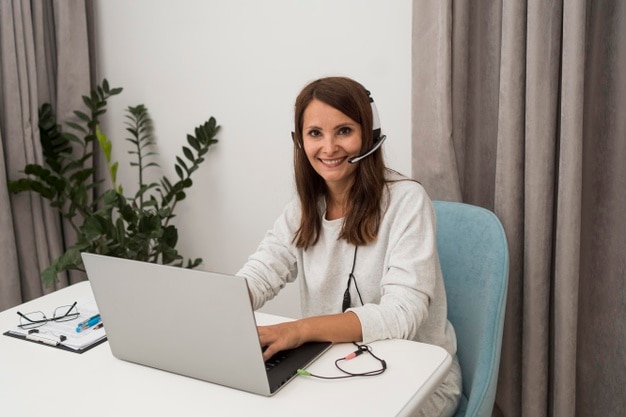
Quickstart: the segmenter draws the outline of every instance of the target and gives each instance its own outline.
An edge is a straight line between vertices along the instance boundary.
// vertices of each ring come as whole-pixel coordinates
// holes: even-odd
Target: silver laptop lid
[[[262,395],[271,395],[246,281],[240,277],[84,253],[82,257],[106,331],[113,355],[120,359]]]

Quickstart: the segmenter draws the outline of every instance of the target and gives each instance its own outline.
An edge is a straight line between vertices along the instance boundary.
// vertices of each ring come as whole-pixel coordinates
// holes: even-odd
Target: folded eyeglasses
[[[20,324],[17,326],[23,329],[33,329],[42,326],[51,321],[64,322],[76,319],[80,314],[76,306],[77,302],[75,302],[71,305],[60,306],[55,309],[51,318],[48,318],[42,311],[37,311],[24,314],[18,311],[17,313],[20,317]]]

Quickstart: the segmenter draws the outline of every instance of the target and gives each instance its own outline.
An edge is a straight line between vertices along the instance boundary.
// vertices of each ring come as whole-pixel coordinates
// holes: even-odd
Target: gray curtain
[[[505,227],[510,249],[510,281],[495,415],[579,417],[623,415],[626,405],[626,48],[626,2],[582,0],[450,1],[414,1],[413,6],[413,176],[424,184],[433,199],[463,201],[494,210]]]
[[[29,163],[43,163],[38,127],[38,108],[45,102],[52,103],[59,120],[71,120],[73,110],[82,107],[81,95],[90,90],[90,74],[87,23],[88,8],[85,0],[0,0],[0,180],[2,184],[21,176],[20,171]],[[27,193],[11,195],[4,184],[0,189],[0,264],[4,268],[0,278],[0,311],[84,278],[62,276],[56,287],[46,288],[41,284],[40,273],[54,259],[62,254],[66,243],[71,243],[72,234],[56,213],[38,195]]]

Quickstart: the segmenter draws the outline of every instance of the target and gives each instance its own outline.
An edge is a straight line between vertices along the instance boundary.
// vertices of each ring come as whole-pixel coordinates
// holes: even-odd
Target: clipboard
[[[26,335],[14,333],[10,330],[3,333],[3,335],[15,338],[29,342],[51,347],[67,351],[76,353],[81,354],[107,341],[106,335],[102,338],[82,348],[76,349],[63,345],[61,342],[54,344],[47,343],[42,340],[29,339]]]
[[[2,333],[6,336],[12,337],[34,343],[81,354],[106,341],[107,339],[104,327],[100,324],[91,328],[78,332],[76,328],[78,324],[98,314],[98,310],[93,296],[81,299],[76,302],[79,314],[74,320],[68,321],[49,321],[44,325],[31,329],[23,329],[18,325]]]

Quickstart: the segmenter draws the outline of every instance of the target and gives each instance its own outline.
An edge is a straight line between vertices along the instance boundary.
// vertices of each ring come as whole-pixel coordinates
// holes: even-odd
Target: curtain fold
[[[558,125],[557,121],[559,89],[562,13],[560,1],[534,2],[528,1],[527,20],[525,112],[524,217],[524,235],[518,237],[524,240],[523,255],[523,301],[521,314],[522,322],[522,390],[521,395],[522,415],[541,416],[547,413],[548,396],[550,392],[549,381],[550,312],[552,256],[554,241],[552,237],[554,222],[553,214],[557,190],[555,186],[556,149],[558,141]]]
[[[582,1],[565,4],[563,12],[563,28],[562,67],[571,69],[562,73],[560,90],[559,139],[558,145],[557,186],[558,190],[555,213],[556,223],[554,239],[557,244],[554,251],[553,332],[553,347],[551,353],[551,360],[553,364],[553,403],[554,415],[576,416],[576,409],[576,385],[571,383],[555,383],[562,381],[576,381],[576,365],[577,357],[576,346],[578,338],[577,328],[578,308],[580,266],[572,261],[580,259],[582,193],[583,125],[585,96],[584,91],[585,57],[585,30],[581,30],[586,20],[586,9]],[[565,246],[557,242],[571,242]]]
[[[502,6],[501,53],[503,58],[499,64],[500,69],[498,97],[497,134],[497,147],[495,151],[496,165],[494,174],[488,177],[494,179],[494,211],[499,216],[506,233],[509,250],[509,283],[501,355],[501,362],[496,401],[496,410],[495,415],[520,416],[520,391],[524,381],[521,362],[523,337],[519,315],[523,308],[524,280],[524,240],[520,237],[524,235],[525,221],[524,214],[525,182],[524,178],[525,154],[526,79],[525,72],[527,58],[525,51],[527,29],[526,24],[526,17],[527,6],[525,2],[504,2]],[[456,138],[463,138],[463,131]]]
[[[591,2],[587,4],[583,133],[583,182],[581,235],[585,238],[581,240],[579,316],[586,319],[577,322],[577,391],[576,406],[578,415],[598,416],[619,413],[626,409],[626,295],[626,183],[626,75],[626,3],[622,1],[608,2]]]
[[[0,0],[0,156],[2,157],[0,179],[4,181],[18,179],[27,163],[44,163],[39,141],[38,108],[45,102],[51,103],[56,110],[60,120],[66,120],[71,110],[83,106],[79,92],[87,92],[90,88],[86,9],[84,0],[54,1]],[[50,288],[43,287],[40,278],[41,271],[63,252],[64,245],[71,242],[63,232],[64,227],[58,214],[48,206],[47,201],[32,193],[9,194],[6,185],[0,193],[0,225],[4,226],[0,246],[0,260],[4,267],[4,273],[0,280],[0,311],[69,284],[66,276],[60,276],[58,285]]]
[[[412,50],[414,56],[412,69],[414,94],[419,96],[419,100],[413,100],[412,123],[415,135],[422,140],[412,142],[412,164],[430,173],[428,180],[439,183],[440,194],[452,200],[460,199],[461,191],[456,166],[456,158],[452,136],[452,95],[449,69],[452,63],[451,46],[448,38],[452,27],[451,3],[448,1],[420,3],[420,10],[414,14]],[[433,65],[420,65],[419,62],[431,62]],[[426,48],[425,45],[438,45],[432,48]],[[414,12],[418,9],[414,6]]]
[[[7,112],[6,107],[10,98],[14,98],[14,89],[6,87],[9,68],[17,66],[15,53],[9,53],[15,50],[15,41],[12,36],[15,31],[13,23],[13,5],[5,1],[0,1],[0,59],[0,118],[0,180],[6,185],[8,169],[6,161],[8,150],[5,150],[5,142],[8,130],[2,120],[6,119]],[[19,268],[15,237],[13,231],[13,219],[10,199],[7,187],[0,187],[0,226],[4,232],[0,234],[0,262],[4,267],[7,278],[0,280],[0,310],[5,309],[21,299],[21,287],[19,281]]]
[[[464,201],[496,211],[506,230],[510,254],[510,281],[495,416],[612,416],[626,405],[623,388],[626,383],[626,293],[624,284],[626,271],[626,196],[626,126],[626,47],[626,7],[623,2],[566,1],[562,0],[505,2],[495,0],[467,2],[415,2],[413,12],[413,176],[424,184],[433,199]]]

